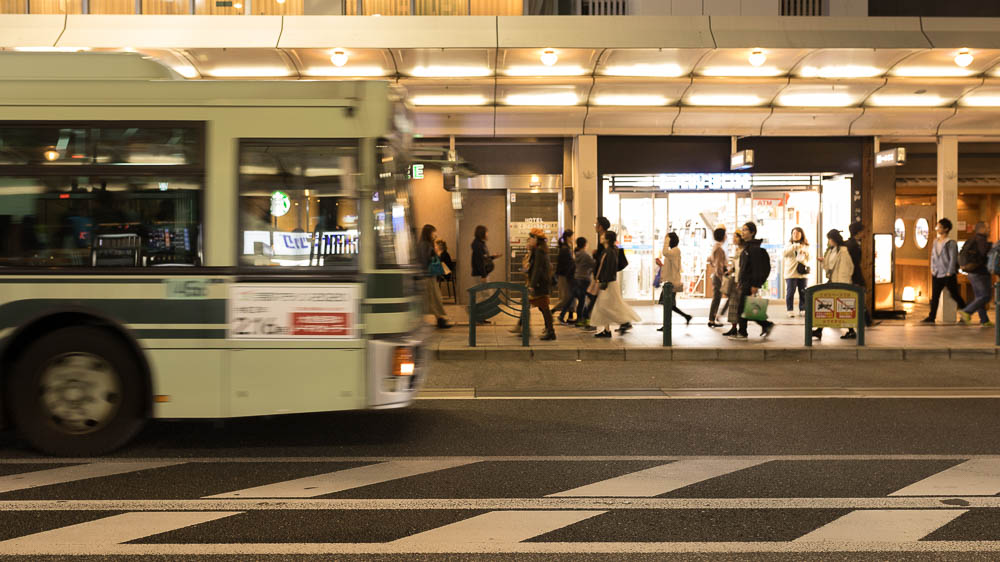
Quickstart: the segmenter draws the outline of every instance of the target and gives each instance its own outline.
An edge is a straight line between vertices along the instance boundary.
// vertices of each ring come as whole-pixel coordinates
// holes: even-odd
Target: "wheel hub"
[[[49,419],[62,431],[77,434],[93,432],[107,424],[113,418],[119,407],[121,393],[119,376],[113,367],[100,356],[79,352],[60,355],[49,362],[42,374],[40,389],[40,399]]]

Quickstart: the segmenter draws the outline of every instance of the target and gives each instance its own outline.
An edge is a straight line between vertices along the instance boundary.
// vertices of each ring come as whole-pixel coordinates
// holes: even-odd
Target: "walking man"
[[[992,326],[987,313],[987,306],[990,300],[991,274],[987,268],[987,256],[991,248],[991,244],[988,240],[989,228],[985,222],[980,221],[976,223],[973,237],[967,240],[960,255],[961,266],[966,273],[974,292],[974,300],[963,309],[959,313],[963,322],[970,325],[972,313],[978,313],[981,325],[985,327]],[[961,259],[964,255],[965,259]]]
[[[849,228],[850,239],[845,243],[853,265],[853,271],[851,279],[852,284],[867,289],[866,281],[863,269],[861,265],[862,257],[862,251],[861,242],[865,233],[865,227],[862,222],[858,221],[851,224]],[[841,336],[841,339],[856,339],[857,335],[854,328],[849,328],[845,334]],[[871,312],[866,305],[865,310],[865,318],[866,326],[871,327],[873,324]]]
[[[958,309],[964,309],[967,305],[958,290],[957,281],[958,257],[957,242],[949,238],[953,226],[951,221],[947,218],[941,218],[936,225],[937,237],[934,242],[931,255],[932,291],[929,316],[922,321],[926,323],[934,323],[935,321],[942,291],[946,289],[957,304]]]
[[[756,296],[761,287],[765,284],[770,274],[770,259],[766,251],[761,246],[762,240],[756,239],[757,227],[753,222],[748,222],[742,226],[742,236],[744,240],[744,246],[739,258],[739,279],[740,301],[737,309],[742,312],[747,298],[751,296]],[[747,326],[749,321],[740,315],[737,333],[731,336],[732,339],[744,340],[748,338]],[[767,320],[761,321],[754,321],[762,327],[761,336],[765,338],[770,334],[774,326],[773,322]]]

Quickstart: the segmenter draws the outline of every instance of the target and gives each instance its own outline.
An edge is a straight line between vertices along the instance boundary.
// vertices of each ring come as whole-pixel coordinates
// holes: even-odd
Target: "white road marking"
[[[176,557],[206,555],[224,555],[255,556],[278,555],[483,554],[585,554],[592,553],[621,555],[647,553],[764,553],[886,552],[1000,552],[1000,541],[920,541],[891,543],[833,542],[588,542],[546,543],[542,542],[518,543],[416,544],[408,543],[272,543],[212,544],[126,544],[106,546],[86,545],[42,545],[22,546],[4,549],[2,554],[37,556],[41,555],[142,556]]]
[[[896,509],[892,510],[860,510],[849,513],[799,538],[794,542],[812,542],[821,541],[870,543],[871,542],[887,542],[891,543],[917,541],[950,522],[968,511],[963,509],[952,510],[938,509],[917,510]]]
[[[719,459],[720,460],[692,460],[680,461],[639,471],[550,495],[547,497],[653,497],[709,479],[761,464],[764,461]]]
[[[393,541],[400,545],[412,545],[496,543],[518,543],[605,513],[607,511],[494,511]]]
[[[978,459],[968,461],[938,473],[890,494],[892,496],[933,496],[956,495],[979,495],[990,496],[1000,494],[1000,459],[994,460]]]
[[[72,466],[64,466],[57,468],[16,474],[0,477],[0,493],[8,492],[82,480],[116,475],[132,472],[182,464],[184,462],[173,461],[143,461],[128,463],[112,463],[102,462]]]
[[[944,496],[938,497],[789,498],[526,498],[352,499],[279,499],[271,500],[249,499],[137,500],[36,500],[0,501],[0,512],[47,511],[209,511],[214,510],[245,511],[344,510],[473,510],[482,511],[505,510],[625,510],[646,509],[650,510],[773,509],[893,509],[1000,508],[1000,497],[966,497]]]
[[[20,537],[0,542],[0,552],[8,552],[20,549],[41,549],[67,547],[84,547],[89,546],[106,547],[219,519],[239,514],[241,512],[147,512],[145,513],[127,513]]]
[[[418,460],[394,461],[354,468],[281,482],[211,496],[207,498],[310,498],[360,487],[470,464],[474,461],[459,460]]]

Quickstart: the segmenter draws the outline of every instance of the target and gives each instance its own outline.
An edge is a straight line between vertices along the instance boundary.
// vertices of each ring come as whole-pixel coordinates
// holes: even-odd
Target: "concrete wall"
[[[456,214],[452,207],[451,194],[443,188],[443,178],[440,170],[426,169],[424,179],[412,181],[411,187],[413,196],[413,207],[417,230],[419,234],[424,224],[432,224],[437,228],[438,238],[446,242],[450,253],[454,259],[459,259],[455,251],[458,243],[456,239],[457,233]]]

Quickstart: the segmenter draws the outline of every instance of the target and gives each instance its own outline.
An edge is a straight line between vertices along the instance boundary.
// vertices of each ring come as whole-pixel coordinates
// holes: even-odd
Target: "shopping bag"
[[[440,259],[436,256],[432,256],[428,268],[428,272],[430,276],[440,277],[445,275],[444,267]]]
[[[593,279],[588,287],[587,292],[590,295],[595,296],[599,293],[600,285],[598,281],[595,279]]]
[[[655,288],[659,288],[661,284],[661,270],[657,269],[656,273],[653,280],[653,287]]]
[[[742,318],[749,320],[762,322],[767,320],[767,310],[768,300],[760,297],[747,296],[743,307]]]

